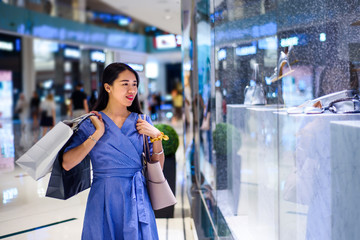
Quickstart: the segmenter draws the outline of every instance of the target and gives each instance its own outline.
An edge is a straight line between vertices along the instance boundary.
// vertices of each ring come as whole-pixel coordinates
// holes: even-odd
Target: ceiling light
[[[165,18],[166,20],[170,20],[171,18],[171,16],[170,15],[166,15]]]

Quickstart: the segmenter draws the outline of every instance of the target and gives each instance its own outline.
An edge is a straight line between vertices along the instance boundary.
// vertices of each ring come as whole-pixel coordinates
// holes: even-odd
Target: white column
[[[25,95],[26,99],[30,99],[34,90],[35,90],[36,82],[36,76],[34,62],[33,43],[33,39],[29,37],[23,37],[22,40],[22,70],[23,68],[22,74],[22,78],[23,92]]]
[[[76,22],[77,21],[84,23],[86,22],[86,0],[73,0],[72,2],[72,6],[74,10],[73,13],[73,18]]]
[[[110,64],[114,62],[115,61],[114,58],[115,60],[115,55],[114,51],[110,50],[107,50],[106,48],[105,53],[105,67]]]
[[[91,66],[90,55],[90,51],[87,49],[83,49],[81,52],[80,70],[81,72],[80,76],[81,78],[80,80],[83,82],[84,86],[84,90],[87,95],[90,96],[91,92],[91,74],[90,70]]]

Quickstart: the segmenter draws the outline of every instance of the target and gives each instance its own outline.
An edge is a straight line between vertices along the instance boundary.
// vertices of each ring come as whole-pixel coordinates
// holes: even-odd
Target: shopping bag
[[[177,203],[176,197],[174,195],[164,175],[159,162],[151,163],[148,162],[146,165],[146,172],[147,186],[152,206],[154,210],[158,210],[167,207],[171,206]]]
[[[50,172],[56,157],[61,149],[66,143],[78,128],[83,120],[94,114],[90,113],[71,120],[65,120],[58,123],[44,136],[37,142],[24,154],[15,162],[22,168],[33,178],[37,180],[43,177]]]
[[[151,203],[154,210],[158,210],[167,207],[171,206],[177,203],[176,197],[174,195],[164,175],[159,162],[150,162],[150,152],[148,143],[147,138],[143,134],[143,146],[142,161],[144,170],[143,170],[145,177],[147,181],[147,187]],[[144,115],[144,120],[146,120],[146,115]]]
[[[62,166],[63,155],[64,151],[71,139],[70,139],[66,145],[62,148],[56,157],[53,166],[48,186],[46,193],[46,197],[50,197],[65,200],[75,195],[91,186],[90,160],[89,154],[77,165],[68,171],[64,170]]]

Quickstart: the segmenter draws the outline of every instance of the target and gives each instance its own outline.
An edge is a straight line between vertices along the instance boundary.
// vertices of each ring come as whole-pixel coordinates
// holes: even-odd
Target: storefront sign
[[[290,36],[287,38],[282,38],[280,41],[280,46],[283,47],[293,46],[300,45],[298,46],[306,45],[308,41],[308,35],[304,34],[295,34],[297,35]]]
[[[293,45],[291,46],[295,46],[299,44],[299,38],[297,37],[291,37],[289,38],[281,39],[280,43],[281,47],[287,47]]]
[[[0,50],[7,51],[13,51],[14,49],[14,44],[12,42],[0,41]]]
[[[176,38],[175,35],[171,34],[167,34],[169,35],[160,35],[155,37],[155,45],[154,47],[158,49],[163,49],[176,48],[177,46]]]
[[[242,22],[240,21],[238,22],[231,22],[231,24],[225,24],[217,29],[216,31],[215,38],[216,42],[225,42],[237,40],[242,39],[250,39],[254,38],[265,37],[277,34],[277,24],[274,22],[269,22],[265,24],[261,25],[255,25],[248,27],[243,26]]]
[[[251,55],[256,54],[257,50],[256,46],[252,45],[253,46],[249,46],[239,47],[235,49],[236,55],[241,56]]]
[[[90,54],[90,60],[94,62],[100,62],[104,63],[105,61],[105,53],[102,51],[91,51]]]
[[[275,35],[274,37],[270,37],[262,39],[261,38],[258,42],[258,48],[261,49],[277,49],[278,45],[277,46],[278,42],[278,39]]]
[[[53,41],[46,40],[40,39],[34,39],[33,43],[34,53],[36,55],[44,56],[45,54],[46,56],[48,55],[55,52],[58,52],[59,48],[59,44],[57,42]]]
[[[72,48],[65,48],[64,51],[64,57],[76,59],[80,59],[81,54],[80,51],[80,50]]]

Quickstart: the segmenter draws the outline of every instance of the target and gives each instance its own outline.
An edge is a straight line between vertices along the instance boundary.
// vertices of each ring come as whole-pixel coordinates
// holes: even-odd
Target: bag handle
[[[69,120],[63,120],[63,124],[64,123],[72,128],[73,131],[76,132],[80,126],[82,122],[86,119],[91,116],[93,116],[96,114],[92,113],[88,113],[86,114],[85,114],[76,118]]]
[[[149,144],[147,140],[147,136],[146,138],[145,134],[141,134],[143,135],[143,152],[145,155],[146,162],[144,162],[144,166],[145,165],[147,164],[145,163],[150,161],[150,155]],[[146,114],[143,115],[144,117],[143,121],[144,119],[146,122]],[[141,116],[139,113],[139,116],[142,120]]]

